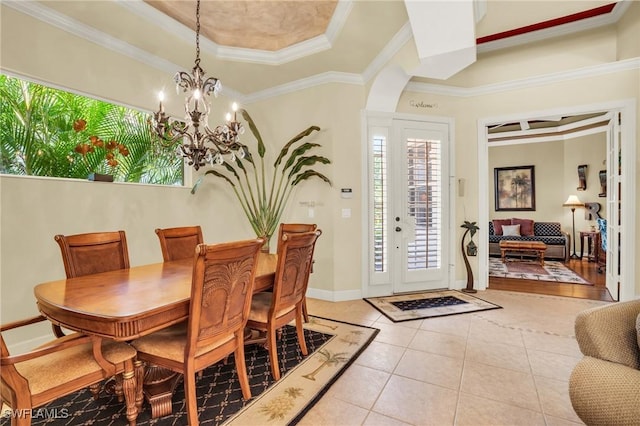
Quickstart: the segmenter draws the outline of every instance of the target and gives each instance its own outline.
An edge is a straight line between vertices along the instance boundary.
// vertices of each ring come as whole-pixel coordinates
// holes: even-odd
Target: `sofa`
[[[499,242],[503,240],[534,241],[541,241],[547,245],[547,249],[545,253],[545,259],[555,259],[567,261],[570,253],[570,238],[569,234],[563,231],[559,222],[537,222],[527,219],[510,218],[512,219],[496,219],[489,222],[489,256],[500,256]],[[501,228],[504,226],[512,226],[517,225],[516,229],[523,230],[516,235],[505,235]]]
[[[575,322],[575,335],[580,349],[584,356],[573,369],[569,381],[569,392],[571,403],[576,413],[586,425],[640,425],[640,299],[593,308],[579,313]]]

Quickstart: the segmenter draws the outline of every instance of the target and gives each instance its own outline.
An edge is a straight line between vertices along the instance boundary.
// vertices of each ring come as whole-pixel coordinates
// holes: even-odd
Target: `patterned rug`
[[[501,307],[468,294],[453,290],[443,290],[441,291],[432,291],[364,299],[393,322],[399,322],[434,317],[460,314],[501,308]]]
[[[541,281],[560,282],[587,285],[593,285],[570,269],[561,262],[557,261],[545,261],[542,267],[538,261],[530,260],[522,260],[507,259],[507,263],[503,263],[500,258],[495,258],[491,257],[489,260],[489,276],[493,277]]]
[[[294,326],[284,326],[278,349],[282,378],[275,383],[271,376],[267,349],[260,345],[247,346],[245,355],[252,396],[249,401],[243,401],[232,355],[227,363],[221,362],[204,370],[203,377],[197,380],[197,393],[200,425],[285,425],[297,423],[369,344],[380,330],[312,316],[309,323],[305,324],[305,336],[310,355],[303,357],[300,353]],[[119,403],[116,397],[102,393],[98,401],[94,401],[87,388],[71,395],[59,399],[35,411],[32,425],[87,425],[98,426],[127,424],[124,403]],[[156,419],[151,419],[149,406],[145,403],[137,419],[137,425],[164,425],[181,426],[187,424],[183,385],[181,381],[173,397],[172,414]],[[0,425],[10,425],[10,418],[6,414],[0,417]]]

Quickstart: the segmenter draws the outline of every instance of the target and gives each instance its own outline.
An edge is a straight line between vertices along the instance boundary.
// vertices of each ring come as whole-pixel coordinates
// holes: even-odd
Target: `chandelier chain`
[[[197,0],[196,11],[196,57],[195,62],[196,66],[199,66],[200,60],[200,45],[199,41],[200,31],[200,0]]]
[[[234,103],[232,107],[234,114],[227,114],[226,123],[211,129],[208,124],[208,118],[210,110],[209,99],[210,95],[217,96],[221,88],[220,80],[214,77],[205,78],[205,73],[200,66],[200,0],[197,0],[196,11],[196,54],[195,65],[190,74],[184,71],[179,71],[174,77],[177,90],[185,93],[185,121],[172,119],[165,113],[163,103],[164,94],[160,92],[160,99],[159,110],[154,114],[152,122],[155,134],[161,142],[162,147],[177,146],[177,154],[185,158],[188,165],[193,166],[196,170],[207,164],[222,164],[224,160],[223,156],[228,155],[233,162],[238,154],[238,158],[243,158],[245,154],[244,146],[239,142],[239,137],[245,130],[236,118],[237,105]]]

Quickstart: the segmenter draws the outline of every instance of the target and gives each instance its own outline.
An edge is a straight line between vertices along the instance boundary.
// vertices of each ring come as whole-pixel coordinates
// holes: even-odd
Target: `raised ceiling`
[[[348,0],[234,1],[202,0],[201,63],[208,75],[220,78],[225,92],[238,99],[259,99],[284,87],[302,87],[329,81],[364,84],[370,81],[399,49],[411,41],[412,35],[404,0]],[[54,0],[28,1],[2,0],[2,7],[11,7],[111,49],[118,50],[137,60],[145,62],[167,73],[167,87],[171,86],[171,76],[179,69],[190,69],[193,65],[195,49],[194,42],[195,0],[154,0],[152,5],[142,0]],[[523,0],[515,1],[480,0],[476,4],[485,6],[485,12],[475,28],[476,37],[486,41],[478,45],[479,56],[487,51],[539,39],[545,35],[556,36],[614,23],[619,17],[618,7],[594,17],[568,23],[568,17],[611,4],[624,5],[628,2],[570,0],[547,2]],[[551,32],[560,24],[565,24],[561,32]],[[551,22],[546,29],[535,25]],[[566,25],[578,24],[567,30]],[[521,33],[508,32],[520,29]]]
[[[336,8],[337,0],[323,1],[319,0],[309,1],[239,1],[205,1],[201,3],[200,16],[202,35],[222,46],[270,51],[276,51],[311,39],[325,33]],[[194,29],[196,25],[196,3],[191,1],[159,0],[144,0],[150,5],[188,27]]]

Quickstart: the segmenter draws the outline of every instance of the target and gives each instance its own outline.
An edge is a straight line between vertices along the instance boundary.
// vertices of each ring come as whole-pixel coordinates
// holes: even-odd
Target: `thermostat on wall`
[[[353,196],[353,192],[351,188],[342,188],[341,191],[341,198],[348,199],[352,198]]]

